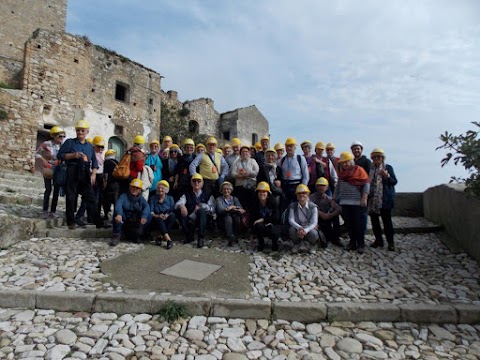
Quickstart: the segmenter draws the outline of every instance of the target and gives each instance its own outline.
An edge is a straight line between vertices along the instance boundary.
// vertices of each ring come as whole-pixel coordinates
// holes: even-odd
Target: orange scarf
[[[370,182],[369,176],[361,166],[355,165],[355,166],[348,170],[343,170],[345,169],[341,168],[338,174],[340,179],[354,186],[362,186]]]

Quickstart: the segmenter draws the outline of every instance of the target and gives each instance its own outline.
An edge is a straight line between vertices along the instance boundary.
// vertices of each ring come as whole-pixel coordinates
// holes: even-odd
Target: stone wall
[[[465,194],[463,185],[451,185],[440,185],[426,190],[423,195],[424,207],[424,216],[429,220],[443,226],[454,242],[456,246],[461,248],[480,263],[480,198]]]
[[[25,43],[36,29],[40,28],[57,31],[65,31],[67,0],[1,0],[0,5],[0,43],[0,81],[17,86],[20,79],[20,72],[23,67]]]
[[[269,125],[268,121],[254,104],[250,106],[221,114],[221,133],[228,131],[230,132],[230,139],[237,136],[243,143],[250,144],[260,140],[262,136],[269,135]],[[253,141],[255,137],[257,141]]]
[[[190,110],[190,114],[186,118],[186,122],[195,121],[198,123],[198,127],[199,133],[219,137],[219,125],[220,117],[219,113],[215,110],[214,105],[214,100],[207,98],[199,98],[201,99],[192,100],[184,102],[184,107]]]

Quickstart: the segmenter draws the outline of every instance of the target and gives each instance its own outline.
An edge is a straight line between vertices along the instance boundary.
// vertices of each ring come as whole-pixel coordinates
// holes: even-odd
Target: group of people
[[[109,212],[114,204],[112,220],[113,229],[112,246],[118,245],[123,235],[128,240],[141,241],[157,234],[156,243],[160,245],[165,241],[168,250],[173,246],[171,231],[177,222],[184,232],[183,244],[195,242],[198,248],[204,247],[206,230],[217,226],[224,231],[229,246],[236,242],[241,234],[246,231],[256,236],[258,252],[265,250],[267,237],[271,242],[271,250],[278,251],[279,239],[293,241],[292,252],[315,252],[318,246],[326,247],[328,242],[340,247],[340,215],[345,222],[350,240],[345,248],[363,253],[365,249],[365,237],[368,215],[370,216],[375,239],[371,247],[382,247],[384,243],[380,221],[381,217],[389,250],[395,250],[392,218],[397,180],[392,166],[385,162],[385,152],[380,148],[373,149],[369,160],[363,153],[363,145],[357,141],[353,143],[350,150],[335,156],[335,145],[331,143],[304,141],[300,144],[303,155],[296,154],[297,141],[291,137],[271,148],[269,136],[265,136],[254,146],[244,144],[236,137],[219,149],[217,140],[213,137],[208,138],[205,145],[197,144],[191,139],[184,139],[181,147],[173,143],[171,136],[165,136],[161,145],[158,140],[150,141],[147,152],[144,136],[137,135],[127,153],[130,158],[128,178],[117,179],[114,172],[118,164],[115,151],[111,149],[104,153],[105,141],[99,136],[94,137],[91,144],[87,140],[89,125],[84,119],[76,124],[76,138],[64,140],[65,132],[57,126],[51,129],[52,139],[42,144],[35,155],[41,160],[45,169],[53,169],[60,161],[67,164],[67,178],[65,187],[67,225],[71,229],[83,224],[80,219],[86,209],[90,219],[98,228],[108,227]],[[50,171],[44,171],[45,184],[44,209],[46,217],[56,217],[55,211],[59,192],[49,177]],[[48,213],[49,197],[53,187],[54,193],[51,209]],[[77,199],[80,195],[82,204],[75,215]]]

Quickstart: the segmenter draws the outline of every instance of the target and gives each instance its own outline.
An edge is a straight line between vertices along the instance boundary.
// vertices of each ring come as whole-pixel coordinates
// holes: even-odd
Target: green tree
[[[162,139],[166,135],[170,135],[175,143],[182,147],[182,141],[186,138],[192,138],[196,144],[201,143],[205,143],[209,135],[189,131],[188,125],[188,121],[186,118],[190,113],[189,109],[184,107],[180,109],[170,106],[166,103],[162,101],[161,108],[161,123],[160,130]]]
[[[457,135],[453,135],[447,131],[439,137],[443,144],[435,149],[445,149],[448,151],[444,158],[440,161],[442,167],[449,163],[452,158],[455,165],[461,164],[467,171],[469,175],[468,177],[451,177],[450,183],[454,181],[464,183],[466,184],[466,191],[480,197],[480,141],[479,134],[480,122],[471,122],[478,129],[474,130],[468,130],[465,134]]]

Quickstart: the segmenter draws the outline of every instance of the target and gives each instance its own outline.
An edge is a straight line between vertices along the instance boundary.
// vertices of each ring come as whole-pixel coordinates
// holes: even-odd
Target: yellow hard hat
[[[93,140],[92,138],[87,138],[86,141],[91,144],[92,144]]]
[[[383,149],[381,148],[374,148],[371,153],[371,157],[372,159],[374,155],[380,155],[385,158],[385,153]]]
[[[87,121],[83,120],[80,120],[76,123],[75,128],[76,129],[89,129],[90,127]]]
[[[352,153],[348,151],[347,151],[340,153],[340,157],[339,162],[346,162],[354,159],[354,157]]]
[[[201,148],[205,149],[205,145],[201,143],[200,143],[196,145],[196,151],[197,151]]]
[[[335,147],[334,143],[330,142],[326,144],[326,149],[335,149]]]
[[[321,141],[320,141],[316,143],[315,148],[318,149],[324,150],[325,148],[325,144]]]
[[[262,146],[261,146],[260,142],[256,142],[254,145],[255,149],[258,151],[262,150]]]
[[[142,135],[139,135],[135,136],[135,137],[133,141],[134,144],[143,144],[145,143],[145,139]]]
[[[227,143],[223,145],[222,149],[230,149],[231,147],[232,146],[228,143]]]
[[[160,185],[162,185],[165,186],[168,190],[170,187],[169,183],[165,180],[160,180],[157,184],[157,188]]]
[[[268,153],[272,153],[276,155],[276,153],[275,149],[270,148],[266,150],[265,153],[265,154]]]
[[[172,144],[169,148],[171,149],[169,150],[177,149],[175,150],[180,150],[180,148],[177,144]]]
[[[209,145],[209,144],[213,144],[217,145],[218,143],[215,137],[209,137],[207,140],[206,144]]]
[[[222,154],[222,149],[218,148],[216,149],[216,153],[221,154]]]
[[[318,178],[316,182],[316,186],[321,185],[323,185],[328,186],[329,184],[328,180],[324,177],[319,177],[321,178]]]
[[[297,145],[297,142],[295,138],[291,137],[290,137],[288,138],[287,138],[285,142],[285,146],[290,145]]]
[[[268,135],[264,135],[260,140],[260,141],[264,141],[265,140],[270,141],[270,137]]]
[[[270,193],[271,193],[270,187],[268,183],[264,181],[257,183],[256,191],[266,191]]]
[[[101,136],[95,136],[92,141],[93,145],[98,146],[105,146],[105,141],[103,137]]]
[[[307,146],[307,145],[311,147],[312,143],[310,140],[306,140],[301,143],[301,147]]]
[[[116,151],[112,149],[110,149],[106,151],[105,155],[106,157],[111,155],[115,155],[116,153]]]
[[[250,150],[250,146],[246,144],[244,144],[240,146],[240,151],[241,153],[242,149],[246,148],[246,149]]]
[[[285,148],[283,144],[279,143],[276,143],[274,147],[275,151],[281,150],[285,150]]]
[[[65,132],[61,127],[57,126],[53,126],[50,130],[50,136],[52,136],[52,137],[60,133],[65,133]]]
[[[240,146],[241,144],[241,140],[238,138],[233,138],[231,141],[231,145],[234,146]]]
[[[222,191],[224,186],[230,186],[233,191],[233,187],[232,183],[231,183],[228,181],[224,181],[220,186],[220,191]]]
[[[191,145],[195,146],[194,140],[190,138],[186,138],[185,140],[184,138],[183,145],[183,146],[187,145]]]
[[[310,191],[307,185],[303,184],[300,184],[296,187],[295,194],[304,193],[310,193]]]
[[[159,140],[152,140],[149,144],[149,146],[151,146],[155,144],[159,146],[160,146],[160,144]]]
[[[164,142],[168,141],[173,142],[173,140],[171,136],[168,135],[164,136],[162,143],[163,142]]]
[[[191,180],[193,181],[194,180],[199,180],[203,181],[203,176],[201,174],[197,173],[196,173],[192,176]]]
[[[143,185],[143,183],[141,179],[136,178],[132,180],[129,185],[134,187],[142,189]]]

